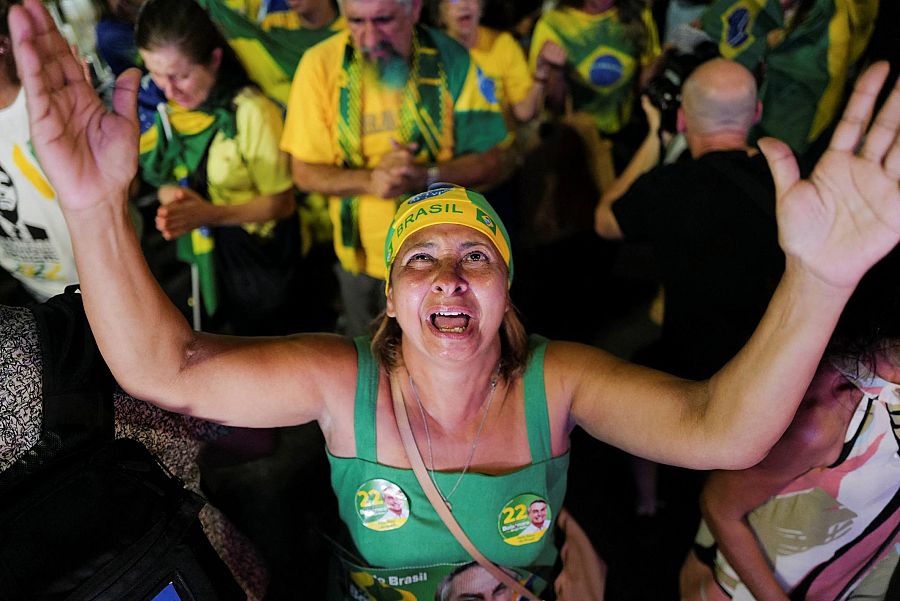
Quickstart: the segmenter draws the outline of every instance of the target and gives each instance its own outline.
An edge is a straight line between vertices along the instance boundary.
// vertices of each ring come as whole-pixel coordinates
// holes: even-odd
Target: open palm
[[[781,244],[787,256],[798,259],[819,278],[832,286],[853,287],[868,268],[893,248],[900,239],[900,141],[897,136],[900,125],[900,81],[895,87],[872,126],[866,131],[876,99],[889,70],[885,62],[871,67],[861,76],[828,148],[808,180],[800,180],[796,162],[789,148],[782,143],[772,139],[761,140],[760,145],[770,165],[777,188],[777,214]]]
[[[32,144],[64,207],[70,209],[86,208],[121,196],[136,173],[137,164],[138,140],[135,100],[140,74],[135,69],[119,77],[113,97],[113,112],[108,111],[85,78],[81,67],[45,9],[38,0],[25,0],[22,6],[10,7],[9,21],[19,74],[25,89],[30,121]]]

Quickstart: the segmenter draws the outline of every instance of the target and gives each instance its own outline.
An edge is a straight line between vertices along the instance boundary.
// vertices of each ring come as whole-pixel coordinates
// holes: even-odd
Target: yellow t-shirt
[[[494,80],[508,129],[512,131],[516,124],[511,107],[525,99],[530,91],[533,83],[524,52],[511,34],[479,26],[476,44],[470,51],[471,55],[487,75]]]
[[[207,164],[208,191],[211,202],[217,205],[237,205],[245,203],[260,195],[276,194],[291,188],[293,184],[290,171],[289,157],[278,149],[283,127],[280,108],[255,88],[249,87],[243,89],[235,98],[236,136],[228,140],[220,131],[214,138],[209,149]],[[245,230],[265,236],[274,226],[274,220],[263,224],[245,224]]]
[[[349,41],[349,32],[344,31],[308,50],[299,64],[291,90],[281,148],[295,158],[306,163],[340,166],[344,164],[344,154],[338,142],[339,103],[341,88],[346,76],[343,67],[345,50]],[[446,71],[461,67],[465,80],[454,102],[452,123],[446,124],[450,129],[452,143],[443,145],[437,158],[438,162],[450,160],[457,153],[482,152],[500,143],[505,137],[499,105],[485,90],[485,77],[459,46],[469,64],[446,65]],[[386,237],[396,206],[396,199],[384,199],[364,194],[359,196],[357,220],[361,249],[346,248],[337,242],[341,239],[340,197],[329,197],[329,211],[334,229],[335,251],[344,269],[353,273],[363,272],[379,279],[384,279],[384,248]],[[362,132],[361,149],[367,169],[375,168],[383,156],[392,150],[391,139],[399,139],[400,112],[405,92],[382,85],[374,71],[364,68],[362,90]]]

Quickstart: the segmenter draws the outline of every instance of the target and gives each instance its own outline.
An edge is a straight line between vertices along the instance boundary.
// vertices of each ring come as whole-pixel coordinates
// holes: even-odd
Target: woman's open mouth
[[[471,317],[467,314],[456,311],[440,311],[431,314],[430,319],[433,326],[439,331],[443,333],[464,333],[468,327]]]

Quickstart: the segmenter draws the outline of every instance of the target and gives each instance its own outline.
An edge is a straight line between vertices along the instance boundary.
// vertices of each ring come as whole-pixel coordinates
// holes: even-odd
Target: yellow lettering
[[[516,519],[518,521],[528,519],[527,509],[525,504],[519,504],[514,507],[518,512]]]

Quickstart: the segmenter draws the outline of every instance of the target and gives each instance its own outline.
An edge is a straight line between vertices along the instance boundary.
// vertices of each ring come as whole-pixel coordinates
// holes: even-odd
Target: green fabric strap
[[[353,339],[357,350],[357,364],[358,368],[354,412],[354,427],[357,458],[375,463],[377,459],[376,411],[379,379],[378,374],[378,367],[371,351],[371,339],[367,336],[359,336]]]
[[[429,32],[426,28],[417,27],[414,33],[411,72],[404,89],[404,96],[400,109],[398,141],[403,144],[417,143],[427,162],[435,163],[441,150],[442,133],[445,126],[443,108],[448,100],[449,89],[442,61]],[[346,75],[345,82],[340,91],[337,130],[338,144],[343,154],[345,168],[360,169],[365,167],[365,158],[362,153],[362,57],[349,40],[344,53],[343,68]],[[340,206],[341,244],[348,248],[360,248],[361,244],[357,224],[358,196],[342,197]]]
[[[532,335],[529,340],[531,355],[524,376],[525,417],[531,454],[533,463],[537,463],[551,459],[552,453],[550,437],[550,426],[544,377],[544,358],[548,340],[542,337]]]

